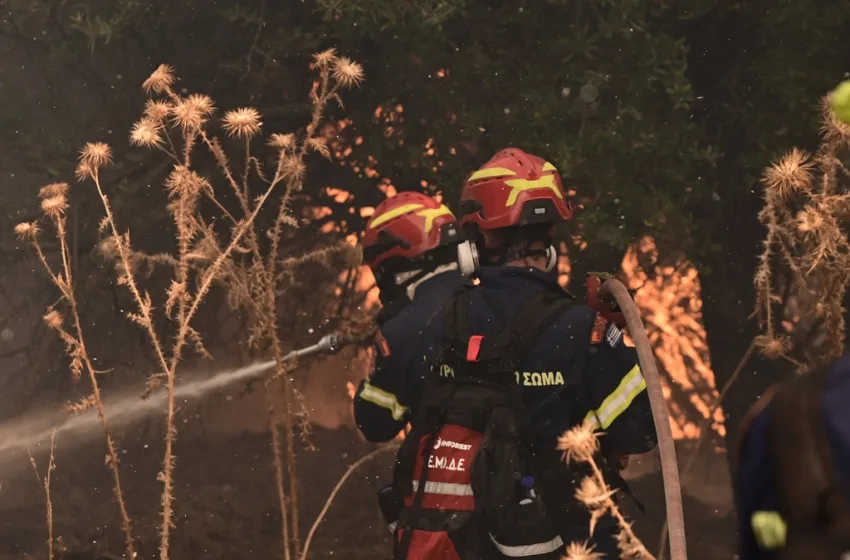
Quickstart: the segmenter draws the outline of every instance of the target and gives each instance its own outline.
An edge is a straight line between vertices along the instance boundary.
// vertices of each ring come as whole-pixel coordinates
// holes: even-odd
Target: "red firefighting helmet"
[[[465,183],[461,195],[460,211],[462,226],[474,225],[486,239],[488,230],[535,224],[553,223],[572,218],[572,208],[565,196],[560,175],[552,164],[540,158],[515,148],[508,148],[498,152],[483,166],[472,174]]]
[[[459,243],[462,239],[459,225],[456,217],[447,207],[431,197],[417,192],[402,192],[385,200],[377,206],[373,215],[368,222],[362,241],[364,262],[374,270],[387,260],[393,258],[414,259],[442,246]]]

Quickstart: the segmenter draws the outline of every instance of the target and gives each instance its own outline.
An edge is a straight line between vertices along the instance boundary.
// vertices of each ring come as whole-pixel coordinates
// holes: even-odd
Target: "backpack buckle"
[[[480,351],[481,345],[484,338],[482,335],[474,335],[470,336],[467,348],[466,357],[466,361],[471,362],[477,362]]]

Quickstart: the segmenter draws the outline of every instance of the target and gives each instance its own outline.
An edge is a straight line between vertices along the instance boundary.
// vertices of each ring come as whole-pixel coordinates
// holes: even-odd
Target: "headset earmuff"
[[[465,276],[471,276],[479,266],[479,260],[477,248],[475,244],[467,240],[458,244],[457,249],[457,261],[460,272]]]

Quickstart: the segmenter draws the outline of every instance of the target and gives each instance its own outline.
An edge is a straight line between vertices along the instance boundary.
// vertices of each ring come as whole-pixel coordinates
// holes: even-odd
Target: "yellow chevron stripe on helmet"
[[[469,177],[468,181],[472,181],[486,179],[495,177],[512,176],[516,175],[515,172],[505,168],[484,168],[475,172]]]
[[[423,204],[412,203],[414,204],[406,204],[388,211],[378,216],[373,217],[368,226],[371,230],[398,217],[411,213],[423,207]]]
[[[512,188],[505,206],[508,207],[512,205],[516,202],[519,193],[527,190],[543,188],[551,189],[556,196],[563,200],[563,195],[557,187],[554,178],[554,174],[548,174],[534,180],[518,179],[506,180],[505,184]]]
[[[416,215],[421,216],[425,218],[425,224],[424,229],[426,234],[431,232],[435,219],[447,215],[454,217],[451,211],[445,205],[441,205],[440,208],[434,209],[426,209],[416,212]]]

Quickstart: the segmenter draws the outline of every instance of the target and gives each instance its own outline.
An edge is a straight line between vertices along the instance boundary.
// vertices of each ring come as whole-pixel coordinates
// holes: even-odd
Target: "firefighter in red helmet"
[[[589,540],[601,558],[619,558],[613,518],[604,517],[591,526],[590,513],[575,499],[576,485],[587,474],[584,466],[566,465],[556,450],[557,438],[572,426],[589,421],[602,433],[598,462],[612,486],[628,490],[620,474],[619,457],[648,452],[657,444],[645,383],[633,348],[625,345],[618,317],[579,304],[557,284],[557,253],[552,244],[557,225],[573,217],[556,167],[545,160],[512,147],[499,152],[465,181],[460,204],[460,219],[467,241],[457,244],[459,268],[479,281],[463,284],[446,301],[419,338],[417,354],[427,357],[401,373],[405,389],[395,396],[411,402],[410,429],[397,458],[393,487],[403,508],[395,532],[394,559],[560,558],[568,542]]]
[[[417,192],[401,192],[378,205],[368,223],[362,241],[364,260],[375,276],[382,306],[377,318],[378,328],[374,348],[375,362],[370,376],[360,384],[354,399],[354,417],[359,430],[369,442],[382,442],[393,439],[406,424],[409,407],[405,377],[399,373],[413,367],[410,362],[418,358],[409,342],[420,336],[428,319],[450,294],[465,280],[457,270],[457,245],[462,242],[462,233],[457,219],[447,207],[433,198]]]

